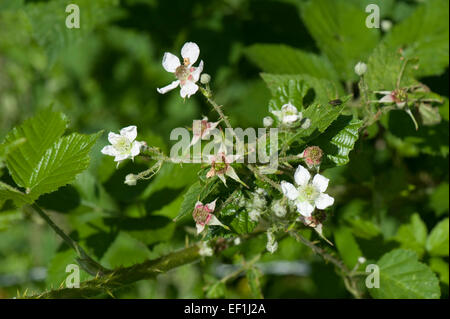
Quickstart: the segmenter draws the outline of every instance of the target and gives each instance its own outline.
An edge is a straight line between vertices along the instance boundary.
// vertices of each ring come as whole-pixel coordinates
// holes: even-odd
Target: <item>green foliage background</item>
[[[448,116],[448,0],[416,1],[316,0],[312,1],[226,0],[160,0],[42,1],[0,0],[0,141],[15,126],[49,106],[65,114],[67,123],[54,133],[57,140],[63,133],[91,145],[97,136],[74,133],[92,134],[101,131],[116,131],[127,125],[138,125],[139,138],[166,151],[170,149],[169,134],[172,128],[191,125],[193,119],[204,116],[216,117],[199,95],[183,102],[176,91],[160,96],[155,90],[173,80],[160,64],[164,51],[177,53],[185,41],[193,41],[199,44],[206,72],[212,75],[214,92],[235,127],[259,127],[269,108],[283,100],[269,102],[276,88],[293,80],[303,80],[315,89],[320,103],[350,93],[358,82],[352,68],[359,60],[368,62],[367,83],[372,88],[392,90],[399,70],[394,61],[396,49],[403,47],[405,56],[419,59],[419,68],[406,75],[404,86],[420,80],[446,101],[439,108],[439,124],[423,125],[416,132],[408,116],[403,111],[393,111],[363,132],[350,154],[330,158],[330,162],[347,164],[324,171],[331,181],[330,192],[337,201],[323,228],[348,268],[354,267],[359,256],[367,257],[369,263],[378,262],[383,272],[380,284],[390,289],[369,291],[374,298],[448,298],[448,216],[449,210],[448,157],[449,149]],[[145,162],[123,163],[117,171],[111,159],[100,155],[100,148],[107,143],[104,133],[93,147],[89,169],[78,175],[71,185],[40,197],[38,201],[64,229],[106,267],[128,266],[149,258],[155,258],[184,246],[188,227],[194,226],[190,217],[173,224],[182,206],[184,195],[197,178],[198,166],[164,166],[155,178],[132,187],[123,184],[124,175],[146,169]],[[256,268],[224,285],[219,280],[223,264],[238,264],[265,249],[265,236],[260,236],[243,245],[240,255],[231,247],[219,257],[180,267],[151,281],[146,280],[114,292],[116,298],[136,298],[260,297],[271,298],[344,298],[351,297],[331,265],[326,264],[307,247],[290,238],[280,241],[278,252],[264,255],[258,264],[265,274]],[[0,204],[0,297],[9,298],[28,289],[35,292],[59,287],[66,277],[65,266],[74,262],[75,255],[29,208],[16,209],[11,200]],[[382,18],[393,22],[394,28],[387,32],[364,28],[367,3],[380,3]],[[0,148],[0,182],[18,185],[44,193],[47,186],[35,184],[30,176],[13,179],[2,166],[2,152]],[[408,291],[396,286],[398,278],[412,271],[432,288]],[[81,30],[71,30],[64,27],[67,3],[77,3],[81,10]],[[84,154],[66,154],[67,163],[84,163]],[[274,262],[290,262],[290,270],[283,274]],[[349,137],[361,124],[353,122],[347,128]],[[334,139],[328,147],[339,147],[340,140]],[[306,230],[305,235],[316,241],[316,235]],[[28,164],[35,166],[41,153]],[[46,173],[50,175],[55,168],[48,167]],[[39,142],[44,153],[50,150]],[[44,113],[43,122],[52,120]],[[439,279],[440,294],[435,288]],[[83,272],[82,279],[91,277]]]

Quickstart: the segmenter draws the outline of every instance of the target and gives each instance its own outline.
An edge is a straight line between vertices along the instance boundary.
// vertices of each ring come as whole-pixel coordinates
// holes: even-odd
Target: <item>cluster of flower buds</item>
[[[202,256],[206,257],[208,256],[212,256],[214,252],[213,248],[211,247],[209,242],[207,241],[200,241],[199,248],[199,255]]]
[[[277,217],[281,218],[285,217],[285,216],[287,212],[287,202],[282,200],[274,200],[271,205],[271,210]]]
[[[278,243],[277,241],[274,233],[273,230],[268,230],[267,233],[267,240],[266,247],[267,251],[273,254],[278,248]]]
[[[251,195],[251,200],[246,202],[246,208],[248,212],[249,216],[251,220],[256,222],[259,221],[261,214],[266,210],[267,204],[267,198],[266,200],[267,193],[264,189],[260,188],[257,188]]]
[[[354,69],[355,73],[359,76],[363,76],[367,71],[367,66],[366,64],[362,62],[358,62],[355,66]]]

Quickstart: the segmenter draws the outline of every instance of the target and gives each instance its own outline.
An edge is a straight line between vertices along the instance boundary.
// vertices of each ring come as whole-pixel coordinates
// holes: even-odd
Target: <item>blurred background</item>
[[[183,102],[177,89],[162,96],[155,90],[174,80],[160,64],[166,50],[177,55],[185,41],[197,42],[206,72],[212,76],[212,87],[235,127],[259,127],[266,115],[270,92],[259,75],[261,69],[246,53],[249,46],[258,43],[283,44],[315,53],[320,53],[301,18],[299,1],[239,0],[178,0],[162,1],[152,0],[46,1],[0,0],[0,141],[11,128],[51,104],[70,118],[70,130],[86,133],[116,131],[127,125],[137,125],[139,139],[167,151],[170,147],[169,133],[174,127],[187,126],[203,115],[216,118],[199,94]],[[111,159],[101,156],[100,150],[107,142],[105,133],[92,152],[92,166],[73,185],[40,199],[40,204],[52,213],[52,217],[109,267],[130,264],[159,256],[183,245],[185,238],[184,226],[192,226],[190,221],[175,225],[169,221],[177,214],[183,192],[196,178],[195,168],[165,167],[157,178],[132,188],[123,185],[123,177],[130,172],[138,172],[146,166],[140,162],[124,164],[116,171]],[[358,145],[352,153],[350,164],[327,172],[341,188],[334,189],[339,199],[330,222],[330,229],[345,219],[352,220],[357,216],[377,220],[374,237],[356,236],[367,258],[377,259],[383,252],[379,245],[400,246],[394,239],[400,223],[408,221],[411,214],[418,212],[430,230],[442,216],[448,213],[448,104],[447,119],[437,127],[444,149],[423,151],[416,144],[404,142],[403,136],[416,134],[407,116],[399,113],[394,116],[398,129],[387,138],[382,128]],[[0,212],[0,298],[10,298],[27,290],[38,291],[59,286],[66,276],[61,267],[73,261],[73,254],[33,212],[5,205]],[[307,248],[290,239],[282,240],[276,255],[264,256],[260,265],[263,272],[263,293],[266,298],[350,298],[340,277]],[[236,257],[231,251],[218,259],[181,267],[152,281],[143,281],[118,291],[116,297],[129,298],[196,298],[205,296],[205,284],[230,272]],[[383,17],[395,24],[409,16],[419,1],[389,1],[392,10],[382,10]],[[133,229],[115,231],[115,221],[138,216],[150,216],[149,227],[144,231]],[[81,10],[81,30],[68,30],[64,24],[66,3],[77,3]],[[443,75],[420,79],[435,92],[448,97],[448,68]],[[246,277],[239,277],[227,285],[226,297],[250,297]],[[245,247],[246,254],[253,250],[264,249],[265,237]],[[366,1],[350,0],[355,7],[363,10]],[[0,179],[11,182],[10,176],[0,172]],[[448,270],[446,283],[442,295],[448,294]]]

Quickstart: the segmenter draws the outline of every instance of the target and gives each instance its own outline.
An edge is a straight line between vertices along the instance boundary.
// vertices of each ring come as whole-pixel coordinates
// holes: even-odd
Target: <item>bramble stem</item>
[[[257,168],[253,165],[249,164],[246,166],[254,173],[257,178],[267,183],[282,193],[281,186],[276,183],[272,180],[259,172]]]
[[[207,90],[203,88],[200,88],[201,91],[203,95],[204,95],[208,102],[214,109],[219,115],[220,119],[224,121],[224,122],[227,127],[232,129],[232,127],[228,119],[224,114],[222,110],[222,106],[218,105],[212,98],[212,94],[210,90]]]
[[[198,245],[195,245],[167,255],[154,260],[150,260],[128,267],[116,269],[102,276],[98,276],[91,280],[82,282],[79,288],[62,288],[42,293],[42,294],[30,296],[28,298],[42,299],[65,298],[85,298],[94,297],[101,294],[107,294],[112,295],[112,291],[140,280],[156,277],[160,273],[166,272],[172,269],[195,261],[200,258]]]
[[[78,256],[77,261],[84,270],[93,276],[100,275],[107,273],[109,270],[105,268],[98,263],[89,256],[80,245],[71,238],[60,228],[55,224],[52,220],[37,204],[33,204],[32,207],[57,234],[66,244],[76,252]]]

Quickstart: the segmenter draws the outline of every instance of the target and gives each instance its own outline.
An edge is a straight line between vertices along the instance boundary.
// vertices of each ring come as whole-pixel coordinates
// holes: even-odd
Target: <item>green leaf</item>
[[[448,122],[449,122],[449,109],[450,111],[449,99],[444,97],[443,98],[443,105],[442,103],[439,107],[439,112],[442,119]]]
[[[197,173],[201,166],[198,164],[181,165],[172,163],[166,163],[152,180],[152,181],[145,190],[139,198],[145,199],[158,191],[162,190],[166,188],[175,189],[179,189],[184,188],[191,185],[192,181],[197,178]]]
[[[426,243],[427,250],[431,255],[436,256],[449,256],[449,218],[445,218],[445,219],[438,223],[433,229],[430,234]]]
[[[80,9],[80,29],[70,29],[66,27],[66,19],[69,15],[65,10],[67,5],[73,3],[73,1],[67,0],[59,0],[48,2],[27,4],[26,11],[33,30],[33,36],[40,45],[43,46],[49,58],[50,64],[54,62],[61,53],[72,48],[86,38],[92,30],[118,17],[120,13],[116,7],[118,0],[99,0],[95,1],[85,0],[80,0],[76,2]]]
[[[307,102],[304,95],[301,105],[316,103],[320,103],[324,104],[338,96],[344,92],[339,83],[334,83],[326,79],[319,79],[315,77],[307,75],[291,75],[279,74],[261,73],[261,76],[271,91],[272,95],[276,97],[279,87],[286,87],[290,81],[299,82],[305,82],[309,86],[305,96],[309,95],[309,89],[314,90],[311,93],[314,98]]]
[[[354,237],[350,229],[345,227],[341,227],[336,229],[334,233],[334,240],[339,253],[347,267],[350,269],[353,269],[357,262],[359,257],[363,256],[363,254],[359,247],[359,246]]]
[[[124,232],[143,243],[147,245],[152,245],[159,242],[168,242],[172,237],[174,233],[176,225],[168,215],[172,215],[178,211],[181,203],[182,198],[180,197],[165,206],[160,210],[156,211],[152,211],[151,215],[147,215],[143,217],[131,217],[109,218],[105,219],[105,223],[115,229],[120,229]]]
[[[438,124],[442,121],[441,116],[439,112],[439,108],[437,107],[432,107],[431,105],[423,103],[420,103],[418,107],[419,113],[421,117],[423,126],[424,125],[429,125],[429,126]]]
[[[17,210],[9,210],[7,211],[0,211],[0,232],[5,230],[7,229],[15,223],[22,220],[23,218],[23,214],[21,211]]]
[[[6,156],[6,164],[9,171],[16,184],[26,189],[25,194],[11,187],[2,186],[2,200],[10,198],[14,200],[16,204],[21,205],[25,203],[31,203],[43,194],[51,192],[73,181],[76,175],[86,169],[89,164],[89,152],[101,133],[90,135],[83,135],[76,133],[67,136],[61,137],[67,127],[68,122],[62,113],[47,109],[40,112],[34,117],[27,120],[21,125],[13,129],[6,137],[3,145],[17,144]],[[25,140],[19,144],[15,143]]]
[[[440,216],[444,214],[449,211],[449,184],[445,182],[443,182],[435,189],[434,190],[430,197],[430,206],[434,211],[437,216]]]
[[[283,83],[275,89],[273,91],[273,98],[269,102],[269,111],[280,110],[284,104],[290,103],[294,105],[299,111],[303,111],[304,107],[303,99],[307,94],[309,86],[304,80],[299,80],[289,79]]]
[[[309,136],[309,140],[318,136],[319,134],[324,132],[328,127],[339,115],[345,107],[345,103],[349,100],[350,96],[341,99],[342,101],[341,105],[334,106],[328,103],[329,101],[322,103],[313,103],[309,106],[304,103],[304,101],[308,94],[310,86],[304,79],[298,79],[289,77],[285,77],[281,83],[276,79],[277,83],[282,85],[275,88],[275,84],[269,84],[273,86],[271,88],[274,97],[269,101],[269,111],[276,110],[280,110],[283,105],[290,102],[300,111],[302,112],[303,118],[309,118],[312,124],[306,129],[299,129],[294,133],[290,133],[286,143],[290,144],[295,141],[302,143],[306,142],[302,139]],[[270,81],[270,76],[265,78]]]
[[[120,232],[117,237],[105,253],[101,260],[101,264],[108,268],[112,268],[132,266],[133,264],[140,263],[150,258],[151,254],[146,245],[129,235],[124,232]]]
[[[7,142],[5,141],[4,143],[0,144],[0,169],[4,167],[4,161],[6,160],[6,156],[17,147],[26,142],[26,139],[24,138],[20,138],[18,139],[13,141]]]
[[[220,281],[216,281],[207,288],[206,294],[206,298],[215,299],[221,298],[225,297],[226,293],[226,286],[224,282]]]
[[[30,177],[27,187],[30,191],[29,196],[34,199],[38,198],[42,194],[51,192],[71,182],[75,179],[76,175],[88,168],[90,159],[89,152],[97,140],[101,133],[89,135],[85,135],[75,133],[63,137],[50,148],[46,152]]]
[[[56,289],[60,287],[66,287],[65,282],[67,278],[72,272],[66,272],[67,266],[71,264],[77,265],[76,257],[78,257],[75,251],[71,249],[66,249],[61,251],[56,252],[51,261],[48,267],[48,274],[46,278],[46,284],[47,288],[52,289]],[[81,267],[79,267],[80,278],[80,282],[93,278],[89,274],[84,271]]]
[[[441,258],[435,257],[434,257],[430,259],[429,264],[431,269],[436,273],[437,273],[441,282],[447,285],[449,285],[449,264]]]
[[[370,208],[370,204],[360,199],[354,199],[344,206],[340,211],[340,218],[348,228],[350,228],[354,236],[365,239],[372,239],[380,235],[381,231],[379,225],[370,219],[370,214],[368,214]]]
[[[399,53],[391,48],[382,43],[375,48],[375,49],[368,59],[367,66],[367,71],[364,77],[366,83],[370,91],[379,91],[386,90],[390,91],[397,88],[397,83],[404,61]],[[405,67],[400,83],[400,87],[405,87],[410,86],[416,83],[413,77],[411,63],[408,63]]]
[[[326,57],[307,52],[284,45],[270,44],[256,44],[247,48],[245,51],[246,56],[255,64],[265,72],[281,74],[304,74],[323,79],[331,79],[337,81],[338,77],[336,72],[333,68],[333,66]]]
[[[379,235],[381,232],[380,228],[375,224],[372,221],[364,219],[357,218],[355,219],[346,219],[346,221],[352,229],[352,233],[357,237],[365,239],[370,239],[375,237]]]
[[[325,53],[334,66],[339,75],[342,80],[346,80],[356,78],[354,71],[355,64],[359,61],[364,61],[377,43],[379,38],[379,30],[372,28],[367,28],[365,24],[366,16],[366,12],[346,1],[326,0],[315,0],[306,2],[301,4],[301,13],[303,21],[316,42],[321,51]]]
[[[322,148],[322,149],[326,155],[326,160],[322,163],[321,167],[328,167],[346,165],[349,161],[349,154],[351,150],[353,150],[355,144],[359,137],[359,129],[362,125],[363,121],[355,119],[350,116],[340,116],[320,137],[310,142],[311,145],[316,145]]]
[[[443,74],[449,62],[449,2],[446,0],[430,0],[425,2],[414,11],[413,14],[396,26],[388,33],[384,41],[394,52],[401,47],[406,58],[419,58],[419,67],[415,73],[420,77]]]
[[[402,248],[414,250],[418,254],[419,258],[422,256],[425,251],[425,247],[427,239],[427,229],[425,224],[417,213],[411,216],[410,223],[400,226],[395,237],[396,241],[400,242]]]
[[[312,133],[323,133],[338,117],[345,107],[346,102],[348,101],[350,97],[341,98],[342,104],[337,106],[333,106],[329,103],[325,104],[314,104],[310,106],[303,112],[303,116],[311,120],[311,126],[307,129],[300,132],[300,136],[306,137],[310,137]]]
[[[392,110],[383,119],[383,124],[388,130],[385,137],[388,144],[397,149],[402,156],[416,156],[421,153],[436,156],[446,157],[449,153],[449,135],[448,122],[443,121],[437,125],[431,126],[421,126],[419,130],[416,131],[410,117],[403,110]]]
[[[338,106],[333,106],[329,103],[325,104],[314,104],[309,106],[303,113],[303,117],[311,120],[311,124],[309,128],[305,129],[300,129],[295,133],[291,134],[288,138],[285,143],[290,145],[294,142],[301,144],[308,143],[316,138],[322,134],[338,117],[345,107],[346,100],[348,102],[349,97],[342,99],[342,104]],[[338,154],[337,152],[333,154]]]
[[[379,267],[379,275],[380,277],[379,288],[370,288],[368,289],[372,297],[379,299],[436,299],[440,297],[440,291],[439,282],[436,276],[429,267],[424,264],[419,262],[416,254],[412,251],[400,249],[396,249],[383,255],[377,263]]]
[[[262,272],[257,268],[255,267],[251,267],[251,268],[247,270],[246,275],[247,280],[249,285],[252,298],[260,299],[264,298],[263,297],[260,280],[262,276]]]
[[[29,187],[32,176],[44,154],[62,135],[68,126],[68,121],[62,113],[52,111],[51,108],[47,108],[31,118],[24,121],[22,125],[16,127],[6,136],[4,144],[12,144],[17,141],[25,139],[25,141],[15,148],[7,155],[6,162],[7,167],[16,184],[24,188]]]
[[[25,194],[13,187],[0,181],[0,207],[2,206],[5,201],[10,199],[11,200],[19,207],[26,204],[31,204],[33,201]]]
[[[257,224],[257,222],[251,220],[247,211],[246,210],[242,210],[236,214],[230,224],[229,224],[232,230],[236,232],[238,234],[247,234],[253,231]]]

